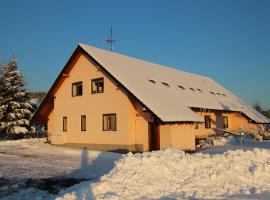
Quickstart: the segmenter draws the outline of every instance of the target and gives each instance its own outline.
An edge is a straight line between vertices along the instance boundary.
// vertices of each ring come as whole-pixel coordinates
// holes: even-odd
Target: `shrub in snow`
[[[196,148],[206,148],[210,147],[214,145],[214,142],[212,138],[208,138],[206,139],[201,139],[199,140],[197,146],[196,144]]]
[[[33,124],[35,125],[31,126],[31,131],[32,135],[35,135],[35,137],[40,137],[38,138],[42,137],[45,137],[46,133],[47,135],[46,127],[42,124]]]
[[[258,141],[262,141],[262,135],[258,134],[260,133],[255,132],[254,133],[250,133],[249,135],[252,140]]]
[[[270,132],[264,132],[263,137],[264,140],[270,140]]]
[[[33,113],[36,108],[35,102],[25,93],[25,84],[24,77],[18,69],[17,62],[16,60],[12,60],[8,64],[1,66],[0,77],[0,133],[8,133],[17,134],[22,133],[24,134],[28,132],[30,128],[30,119]]]

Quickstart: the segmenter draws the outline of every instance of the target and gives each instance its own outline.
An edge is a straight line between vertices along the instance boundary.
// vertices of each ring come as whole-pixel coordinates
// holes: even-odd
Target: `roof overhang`
[[[79,57],[79,56],[83,54],[82,48],[78,46],[73,53],[56,79],[50,89],[47,93],[45,97],[42,101],[41,103],[32,117],[30,121],[31,124],[36,123],[47,123],[49,114],[50,114],[54,107],[54,96],[56,92],[59,88],[63,82],[68,76],[67,75],[70,71],[72,67]]]

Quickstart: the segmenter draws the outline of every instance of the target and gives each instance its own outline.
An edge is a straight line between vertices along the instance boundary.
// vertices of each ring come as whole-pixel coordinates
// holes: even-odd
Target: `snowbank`
[[[193,154],[186,154],[181,151],[173,149],[167,149],[154,152],[147,152],[140,154],[135,154],[129,153],[122,159],[116,162],[114,169],[108,174],[103,176],[100,182],[95,183],[87,182],[82,183],[60,192],[58,199],[75,199],[79,198],[88,199],[123,199],[156,199],[164,197],[183,199],[191,197],[196,198],[218,199],[238,195],[260,193],[264,191],[270,191],[270,150],[257,149],[246,151],[239,150],[229,151],[223,154],[212,155],[199,153]]]
[[[0,146],[3,147],[1,146],[17,145],[22,145],[22,146],[31,144],[32,146],[32,144],[39,145],[44,143],[44,141],[45,143],[47,139],[45,138],[32,138],[28,139],[24,139],[16,140],[12,140],[0,141]]]

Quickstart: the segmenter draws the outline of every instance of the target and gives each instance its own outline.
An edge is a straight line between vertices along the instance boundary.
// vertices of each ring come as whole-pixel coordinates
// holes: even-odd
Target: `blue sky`
[[[20,63],[20,69],[24,74],[27,81],[29,90],[48,90],[51,85],[78,43],[85,43],[102,48],[108,48],[103,39],[109,34],[110,27],[112,24],[114,36],[117,41],[115,45],[115,51],[120,53],[203,75],[209,76],[251,104],[258,100],[265,108],[270,108],[270,12],[270,1],[266,0],[203,0],[194,1],[168,0],[138,0],[134,1],[124,0],[111,1],[107,0],[78,0],[74,1],[54,0],[0,0],[0,62],[7,62],[14,54]]]

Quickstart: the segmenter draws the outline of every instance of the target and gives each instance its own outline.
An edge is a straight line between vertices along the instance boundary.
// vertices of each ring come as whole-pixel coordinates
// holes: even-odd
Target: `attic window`
[[[78,96],[82,96],[83,92],[83,84],[81,80],[80,82],[78,82],[72,83],[72,97]]]
[[[195,91],[195,89],[194,88],[190,88],[190,90]]]
[[[185,88],[183,86],[179,85],[178,86],[179,88],[185,90]]]
[[[153,80],[149,79],[149,83],[150,82],[154,84],[155,84],[157,83]]]
[[[211,91],[209,92],[214,95],[215,95],[215,93]]]
[[[165,82],[160,82],[165,86],[170,87],[170,85],[169,84]]]
[[[199,88],[195,88],[199,91],[201,92],[203,91]]]
[[[92,79],[91,82],[91,94],[102,93],[104,92],[104,78],[101,77],[101,78]]]

